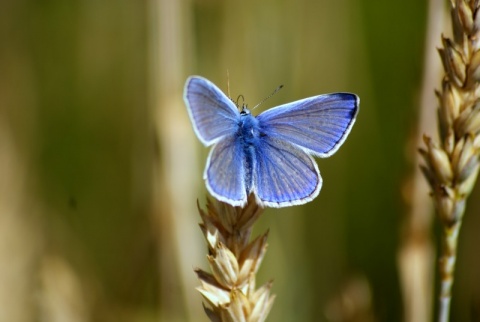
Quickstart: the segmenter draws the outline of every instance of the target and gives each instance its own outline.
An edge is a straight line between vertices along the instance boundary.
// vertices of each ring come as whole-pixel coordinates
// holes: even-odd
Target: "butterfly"
[[[209,154],[204,172],[207,190],[217,199],[233,206],[244,206],[250,193],[254,193],[257,204],[263,207],[283,207],[303,204],[312,200],[318,195],[322,185],[322,179],[317,165],[312,156],[323,158],[333,155],[343,143],[350,132],[359,110],[359,96],[349,93],[336,93],[314,96],[268,109],[255,117],[244,104],[241,109],[215,85],[204,77],[192,76],[187,79],[184,90],[184,100],[196,135],[205,146],[213,146]]]

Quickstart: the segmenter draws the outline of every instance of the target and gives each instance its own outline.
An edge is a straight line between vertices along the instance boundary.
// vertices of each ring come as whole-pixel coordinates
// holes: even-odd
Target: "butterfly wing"
[[[274,207],[282,207],[307,203],[315,198],[318,194],[322,184],[322,180],[316,163],[311,156],[296,146],[287,142],[274,138],[265,135],[258,143],[255,150],[254,177],[254,191],[257,198],[257,203],[263,206]]]
[[[230,135],[234,133],[238,127],[237,122],[239,117],[239,113],[235,105],[218,87],[208,80],[204,78],[196,76],[192,76],[187,79],[184,90],[184,99],[195,131],[199,139],[204,145],[208,146],[216,142],[225,135]]]
[[[359,98],[355,94],[345,93],[333,93],[308,98],[276,107],[268,110],[262,113],[257,117],[266,135],[275,138],[292,143],[301,147],[309,153],[313,154],[320,157],[327,157],[336,152],[338,148],[342,145],[349,133],[355,121],[359,108]]]
[[[245,170],[245,155],[241,144],[236,136],[227,136],[214,145],[210,152],[204,174],[208,191],[217,199],[235,206],[243,206],[247,200]]]

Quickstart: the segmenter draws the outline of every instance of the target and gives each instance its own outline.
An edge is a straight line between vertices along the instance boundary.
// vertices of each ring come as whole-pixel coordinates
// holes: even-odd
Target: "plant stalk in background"
[[[453,31],[453,39],[442,37],[443,47],[439,49],[445,72],[441,90],[437,92],[439,103],[438,115],[440,142],[436,142],[428,136],[424,136],[426,148],[419,150],[426,162],[421,167],[426,178],[430,185],[436,210],[443,229],[442,243],[443,247],[439,263],[440,275],[440,291],[438,321],[445,322],[449,320],[449,315],[459,232],[465,210],[466,199],[470,194],[476,181],[479,169],[480,137],[480,31],[480,19],[478,15],[479,1],[450,0]]]
[[[200,225],[207,242],[209,250],[207,257],[212,273],[208,273],[200,269],[195,270],[202,284],[198,289],[208,304],[205,311],[211,321],[230,321],[234,322],[241,321],[261,322],[265,320],[272,306],[275,296],[270,295],[272,282],[267,283],[258,289],[255,289],[255,277],[267,247],[267,232],[250,242],[251,231],[254,223],[264,210],[255,203],[255,198],[251,195],[245,208],[234,207],[226,203],[207,201],[207,212],[199,208],[199,212],[203,222]]]

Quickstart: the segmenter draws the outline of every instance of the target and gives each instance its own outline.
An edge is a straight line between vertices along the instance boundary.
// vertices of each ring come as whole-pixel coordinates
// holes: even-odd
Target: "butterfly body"
[[[255,194],[257,202],[260,206],[281,207],[307,203],[319,194],[322,182],[317,165],[311,155],[327,157],[334,153],[344,141],[354,123],[358,108],[359,99],[356,95],[348,93],[340,93],[321,95],[286,104],[267,110],[256,117],[244,106],[240,112],[231,100],[212,83],[205,78],[194,76],[188,79],[185,86],[184,98],[195,132],[204,145],[213,147],[210,152],[204,174],[207,189],[218,199],[236,206],[243,206],[251,193]]]
[[[243,166],[245,170],[244,180],[245,192],[248,195],[253,187],[252,180],[253,167],[256,159],[256,148],[260,142],[261,132],[258,121],[246,108],[239,114],[238,125],[238,129],[236,132],[236,138],[237,142],[236,144],[242,147],[242,151],[243,156],[238,158],[239,162],[243,162]]]

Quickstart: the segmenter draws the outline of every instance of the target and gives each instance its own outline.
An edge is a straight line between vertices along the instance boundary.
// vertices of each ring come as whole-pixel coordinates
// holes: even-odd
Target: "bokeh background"
[[[194,136],[182,99],[183,85],[188,75],[197,74],[208,78],[226,91],[229,82],[232,98],[242,94],[252,107],[282,83],[285,87],[258,108],[257,113],[272,106],[321,93],[349,91],[360,95],[361,107],[357,122],[344,146],[332,158],[317,160],[325,182],[319,198],[304,206],[266,210],[255,231],[270,229],[269,248],[258,277],[258,285],[274,278],[273,293],[278,295],[268,321],[428,321],[433,313],[438,228],[433,222],[427,188],[418,174],[417,150],[422,132],[435,133],[435,101],[433,91],[440,83],[440,64],[434,48],[440,46],[440,32],[449,33],[444,1],[294,0],[234,1],[228,0],[60,1],[5,0],[0,3],[0,322],[45,321],[206,321],[192,268],[206,267],[206,249],[198,224],[197,199],[203,207],[207,195],[201,178],[207,151]],[[451,321],[480,321],[480,192],[477,187],[470,200],[462,230]]]

